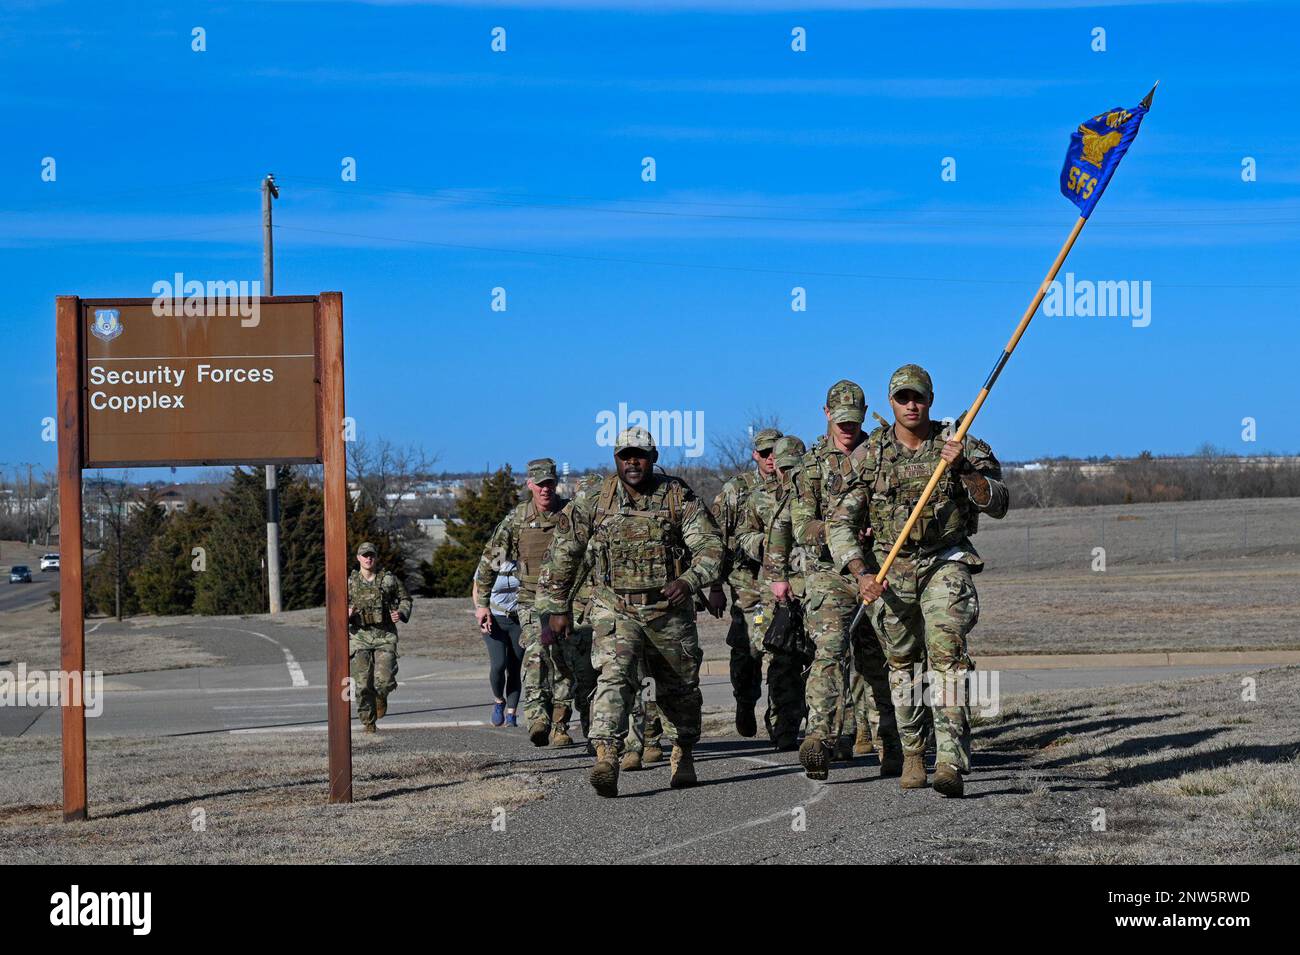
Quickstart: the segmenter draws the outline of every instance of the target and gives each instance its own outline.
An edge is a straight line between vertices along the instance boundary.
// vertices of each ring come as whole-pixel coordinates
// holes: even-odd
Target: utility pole
[[[274,614],[281,612],[281,588],[279,546],[279,506],[276,467],[269,464],[265,470],[265,478],[267,506],[267,569],[269,604],[269,613]],[[272,202],[279,194],[272,174],[268,173],[262,183],[263,263],[262,289],[264,297],[274,295],[273,269]]]

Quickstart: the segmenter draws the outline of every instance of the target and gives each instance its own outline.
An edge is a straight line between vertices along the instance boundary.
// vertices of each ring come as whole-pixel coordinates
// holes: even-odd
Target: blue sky
[[[255,279],[260,276],[259,177],[273,170],[283,192],[276,208],[276,292],[344,291],[347,405],[363,436],[422,445],[451,471],[551,455],[580,467],[607,459],[596,443],[597,414],[619,407],[701,412],[711,442],[766,414],[807,438],[821,431],[824,390],[841,376],[856,379],[882,414],[889,371],[906,360],[923,363],[935,376],[937,417],[967,408],[1076,216],[1056,184],[1070,131],[1094,112],[1135,104],[1158,78],[1156,105],[1066,265],[1078,279],[1151,281],[1151,324],[1137,329],[1128,318],[1038,317],[973,428],[1003,457],[1191,452],[1206,441],[1238,453],[1300,451],[1296,403],[1300,140],[1295,7],[1270,3],[1050,5],[1029,3],[795,4],[631,4],[557,3],[471,4],[262,2],[195,4],[10,3],[0,15],[0,271],[6,413],[0,420],[0,464],[54,465],[55,446],[41,441],[41,419],[55,412],[53,296],[146,296],[159,278]],[[807,312],[790,310],[792,287],[807,288]],[[357,182],[340,181],[342,158],[356,158]],[[794,26],[807,29],[807,52],[789,49]],[[506,28],[506,53],[489,49],[494,26]],[[642,157],[655,157],[657,182],[641,181]],[[1257,442],[1242,442],[1242,418],[1257,419]],[[45,156],[57,160],[57,181],[40,181]],[[1256,160],[1257,182],[1242,182],[1243,157]],[[489,309],[496,286],[507,292],[507,312]],[[206,52],[191,51],[192,28],[206,30]],[[956,159],[957,181],[941,180],[943,158]],[[1106,52],[1091,50],[1093,28],[1106,29]]]

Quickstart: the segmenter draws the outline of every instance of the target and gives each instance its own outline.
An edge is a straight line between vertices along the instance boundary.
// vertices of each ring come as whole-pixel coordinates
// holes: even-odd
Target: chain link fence
[[[972,540],[990,570],[1065,569],[1093,570],[1094,561],[1104,558],[1107,567],[1125,564],[1154,564],[1178,561],[1300,554],[1300,498],[1277,498],[1037,509],[1029,508],[1013,509],[1001,522],[982,518],[979,532]]]

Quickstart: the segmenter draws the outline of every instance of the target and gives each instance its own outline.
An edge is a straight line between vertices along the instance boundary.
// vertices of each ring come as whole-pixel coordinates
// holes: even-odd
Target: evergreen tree
[[[475,571],[483,550],[499,522],[519,501],[519,491],[511,469],[508,465],[485,479],[477,493],[469,489],[463,491],[457,505],[458,523],[447,522],[448,540],[433,552],[432,561],[422,561],[420,567],[426,591],[436,597],[461,597],[470,594]]]
[[[197,503],[170,516],[138,569],[132,574],[131,581],[139,600],[141,610],[156,616],[193,613],[196,578],[207,571],[207,549],[213,511]],[[194,554],[195,548],[205,548],[198,554]]]

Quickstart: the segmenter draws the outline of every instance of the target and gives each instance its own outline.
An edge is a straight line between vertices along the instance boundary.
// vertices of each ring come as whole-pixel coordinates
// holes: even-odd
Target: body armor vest
[[[518,531],[519,566],[516,574],[521,584],[521,590],[531,594],[535,593],[536,587],[555,528],[559,512],[539,512],[530,504]]]
[[[685,568],[685,548],[680,526],[680,485],[669,483],[660,508],[644,510],[632,508],[628,502],[617,500],[616,485],[612,484],[603,490],[594,516],[592,539],[599,581],[617,592],[651,591],[662,588],[681,575]],[[642,499],[647,503],[660,496],[657,487]],[[616,483],[619,478],[611,476],[607,481]]]
[[[895,442],[882,432],[878,439],[879,468],[872,487],[870,513],[877,547],[890,548],[897,539],[938,463],[942,442],[933,438],[910,456],[903,454]],[[972,504],[960,479],[946,469],[943,477],[923,509],[903,548],[904,552],[933,551],[956,543],[977,530],[978,513]]]

